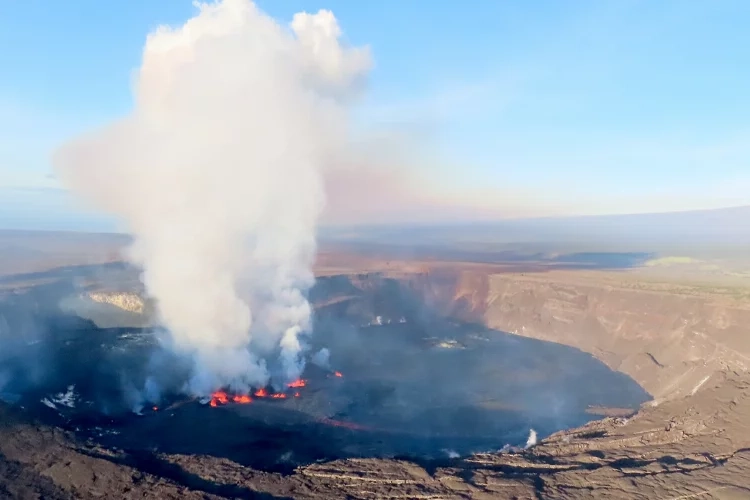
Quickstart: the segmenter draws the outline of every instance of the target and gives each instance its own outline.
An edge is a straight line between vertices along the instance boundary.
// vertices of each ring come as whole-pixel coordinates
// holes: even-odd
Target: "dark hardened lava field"
[[[592,407],[635,409],[650,396],[628,377],[613,371],[589,355],[562,345],[524,338],[423,313],[372,317],[363,324],[330,312],[318,315],[311,351],[324,347],[330,349],[330,370],[309,363],[304,376],[307,386],[286,391],[287,399],[256,398],[249,404],[228,403],[217,407],[176,394],[166,394],[161,402],[146,403],[141,415],[133,414],[133,387],[142,387],[146,373],[154,370],[152,361],[160,350],[152,330],[132,328],[98,328],[87,319],[63,315],[53,307],[38,306],[72,291],[59,283],[39,286],[31,292],[36,307],[29,309],[25,295],[6,298],[2,304],[2,333],[7,347],[0,356],[3,399],[23,407],[31,416],[69,430],[104,447],[123,449],[147,462],[154,452],[213,455],[264,470],[284,470],[315,461],[347,457],[407,457],[422,461],[525,444],[532,427],[542,436],[598,418],[590,412]],[[159,374],[162,380],[184,376],[178,365],[168,373]]]

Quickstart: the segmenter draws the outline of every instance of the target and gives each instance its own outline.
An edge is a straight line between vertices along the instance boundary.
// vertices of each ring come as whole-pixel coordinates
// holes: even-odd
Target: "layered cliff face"
[[[99,291],[95,292],[90,292],[86,294],[89,299],[95,302],[114,306],[125,311],[137,314],[143,314],[145,311],[145,299],[140,295],[134,292],[108,292]]]
[[[429,272],[401,275],[375,273],[350,277],[322,278],[316,291],[330,303],[335,297],[347,304],[346,314],[363,314],[395,316],[409,312],[407,304],[418,304],[422,311],[464,321],[481,323],[491,328],[522,336],[565,344],[590,353],[612,368],[630,376],[655,397],[655,405],[664,400],[692,393],[716,373],[732,370],[745,371],[750,367],[750,304],[730,289],[725,289],[644,281],[626,273],[582,272],[508,273],[484,269],[438,268]]]
[[[56,301],[59,308],[63,313],[70,314],[90,321],[100,328],[123,327],[141,327],[153,325],[155,317],[153,304],[141,292],[124,290],[96,289],[85,291],[75,289]]]
[[[549,273],[542,275],[494,275],[490,277],[489,293],[483,317],[488,326],[520,335],[567,344],[592,354],[612,368],[629,375],[654,396],[656,402],[692,393],[716,373],[729,370],[744,371],[750,366],[750,306],[738,298],[701,287],[680,286],[636,281],[627,276],[561,273]]]

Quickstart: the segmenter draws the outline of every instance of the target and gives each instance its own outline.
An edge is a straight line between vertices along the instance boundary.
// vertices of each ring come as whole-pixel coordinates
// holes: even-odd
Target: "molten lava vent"
[[[253,398],[286,399],[290,394],[294,397],[301,397],[300,391],[291,391],[291,389],[296,389],[305,387],[308,383],[303,379],[298,379],[286,385],[289,392],[276,392],[271,389],[265,388],[259,388],[252,393],[253,397],[248,394],[231,394],[225,390],[214,391],[211,396],[209,403],[212,408],[231,403],[242,404],[248,404],[252,402]],[[335,377],[341,377],[344,375],[337,371],[333,373]]]

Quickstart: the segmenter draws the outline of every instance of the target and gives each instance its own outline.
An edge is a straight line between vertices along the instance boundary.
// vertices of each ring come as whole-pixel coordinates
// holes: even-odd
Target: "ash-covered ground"
[[[250,404],[211,405],[175,392],[162,394],[160,400],[135,402],[133,394],[157,368],[170,373],[156,373],[162,379],[183,377],[179,363],[153,363],[154,357],[168,357],[157,342],[160,332],[149,327],[98,327],[94,321],[63,311],[59,305],[81,295],[80,278],[52,276],[6,293],[2,303],[2,399],[23,409],[29,416],[69,431],[104,448],[123,450],[147,464],[154,453],[215,456],[260,470],[283,471],[314,462],[352,457],[405,457],[419,461],[442,460],[475,452],[494,451],[510,446],[524,446],[533,428],[540,437],[599,418],[594,414],[604,408],[635,411],[649,396],[635,382],[576,349],[553,343],[528,339],[425,313],[425,308],[389,308],[382,297],[362,315],[337,307],[320,308],[310,353],[326,348],[331,353],[326,367],[308,363],[304,386],[283,391],[287,398],[253,397]]]

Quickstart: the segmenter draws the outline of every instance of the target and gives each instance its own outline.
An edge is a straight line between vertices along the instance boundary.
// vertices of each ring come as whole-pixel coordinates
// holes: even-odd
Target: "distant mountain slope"
[[[750,206],[721,209],[666,213],[539,218],[531,219],[517,219],[489,222],[442,225],[391,225],[326,228],[321,232],[324,241],[376,242],[383,244],[419,245],[430,244],[517,244],[521,243],[546,244],[566,243],[584,247],[593,244],[599,246],[629,246],[642,248],[647,246],[750,245]]]
[[[36,272],[64,266],[101,263],[120,259],[120,250],[127,245],[130,239],[127,235],[100,233],[85,233],[54,231],[34,231],[0,230],[0,275]]]

